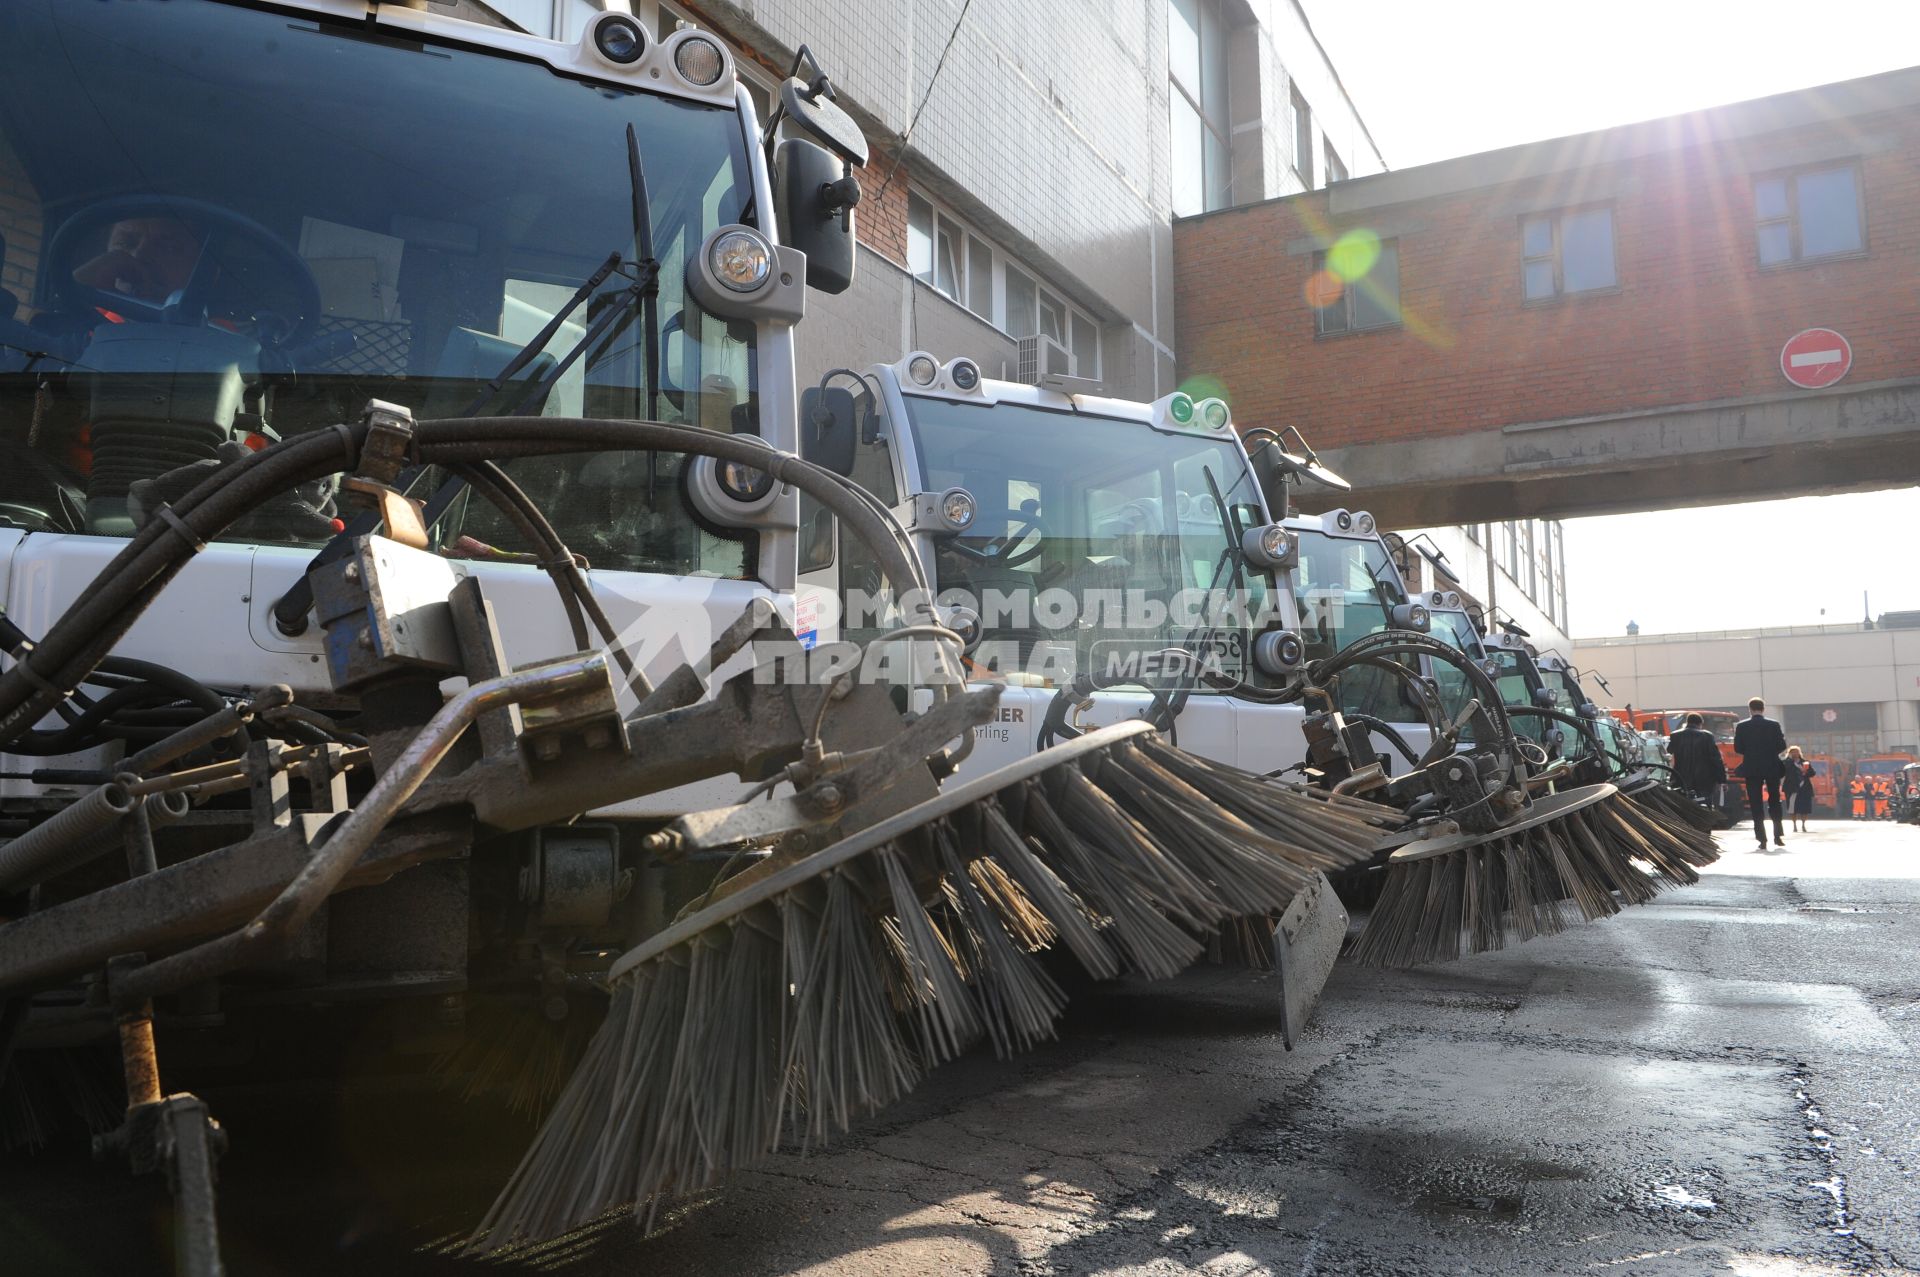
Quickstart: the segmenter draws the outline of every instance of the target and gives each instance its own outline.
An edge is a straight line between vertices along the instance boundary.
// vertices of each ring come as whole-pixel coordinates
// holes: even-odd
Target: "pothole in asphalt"
[[[1588,1179],[1586,1170],[1539,1159],[1468,1155],[1416,1160],[1404,1166],[1405,1183],[1414,1190],[1408,1205],[1422,1213],[1439,1219],[1504,1224],[1518,1222],[1525,1210],[1527,1188],[1537,1183]]]
[[[1507,1222],[1518,1219],[1523,1209],[1523,1197],[1503,1195],[1462,1197],[1427,1192],[1416,1197],[1413,1203],[1416,1209],[1433,1216]]]

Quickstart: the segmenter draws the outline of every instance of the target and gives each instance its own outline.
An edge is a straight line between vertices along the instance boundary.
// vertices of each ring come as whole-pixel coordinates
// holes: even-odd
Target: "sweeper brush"
[[[1535,801],[1523,819],[1492,832],[1444,834],[1409,842],[1391,852],[1379,900],[1351,956],[1365,965],[1402,968],[1459,958],[1464,944],[1476,955],[1541,935],[1555,935],[1573,922],[1597,920],[1618,913],[1625,905],[1647,903],[1661,888],[1697,882],[1696,868],[1717,857],[1709,838],[1705,848],[1688,835],[1696,833],[1634,803],[1608,783],[1555,794]]]
[[[1187,755],[1155,738],[1145,721],[1104,728],[942,793],[805,858],[726,881],[713,900],[622,957],[611,969],[609,1013],[530,1151],[472,1240],[482,1251],[557,1235],[619,1204],[649,1205],[710,1186],[790,1140],[815,1146],[908,1091],[924,1073],[982,1038],[1004,1054],[1049,1036],[1067,998],[1034,955],[1061,948],[1093,977],[1169,977],[1194,962],[1221,928],[1252,917],[1264,926],[1332,871],[1365,859],[1379,835],[1377,816]],[[1301,976],[1318,986],[1326,970]]]

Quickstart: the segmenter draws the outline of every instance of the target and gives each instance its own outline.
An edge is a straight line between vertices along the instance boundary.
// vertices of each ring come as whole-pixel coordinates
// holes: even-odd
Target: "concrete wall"
[[[1643,635],[1579,641],[1573,655],[1577,665],[1597,671],[1612,685],[1611,702],[1647,709],[1735,707],[1757,694],[1767,700],[1771,714],[1793,707],[1874,705],[1880,749],[1915,751],[1920,742],[1920,629],[1868,629],[1849,625],[1670,635]]]
[[[974,0],[955,36],[963,0],[701,0],[685,7],[694,19],[730,38],[749,60],[784,75],[795,48],[804,41],[821,57],[848,108],[875,144],[874,161],[862,176],[860,280],[847,298],[810,297],[802,374],[830,365],[893,360],[916,345],[942,355],[973,354],[992,373],[1011,357],[1012,341],[925,286],[909,287],[906,266],[906,196],[913,189],[952,211],[1100,323],[1103,377],[1111,394],[1150,399],[1174,388],[1175,327],[1169,159],[1168,0]],[[1381,171],[1381,160],[1293,0],[1213,0],[1232,27],[1228,72],[1234,105],[1236,190],[1242,198],[1261,199],[1302,188],[1292,170],[1288,85],[1299,82],[1318,120],[1315,148],[1330,139],[1354,174]]]
[[[1176,304],[1182,366],[1222,378],[1244,426],[1298,424],[1396,525],[1667,506],[1876,485],[1915,456],[1920,424],[1920,317],[1911,282],[1920,276],[1920,68],[1685,116],[1382,174],[1312,193],[1181,221],[1176,228]],[[1859,166],[1866,252],[1777,268],[1758,265],[1753,184],[1761,174],[1852,162]],[[1351,230],[1367,230],[1398,244],[1400,322],[1390,327],[1319,338],[1306,292],[1318,249]],[[1538,302],[1522,299],[1522,218],[1594,204],[1612,207],[1618,287]],[[1785,339],[1814,324],[1837,328],[1852,341],[1854,367],[1836,388],[1811,393],[1790,387],[1778,366]]]

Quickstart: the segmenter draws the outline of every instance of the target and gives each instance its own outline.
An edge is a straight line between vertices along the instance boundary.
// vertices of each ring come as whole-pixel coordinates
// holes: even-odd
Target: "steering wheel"
[[[229,301],[234,293],[286,303],[279,309],[262,308],[248,316],[254,326],[253,336],[265,349],[285,348],[305,341],[316,330],[322,311],[319,285],[307,263],[272,230],[240,214],[203,201],[160,195],[138,195],[103,199],[76,212],[64,222],[49,244],[49,259],[71,270],[90,264],[73,262],[88,234],[123,221],[141,218],[175,220],[200,231],[200,250],[185,283],[168,302],[155,302],[65,276],[55,285],[55,297],[64,309],[102,309],[138,322],[202,327],[218,317],[215,305],[224,282]]]
[[[1028,499],[1020,508],[1003,510],[998,517],[1015,526],[1012,532],[991,539],[979,547],[969,546],[957,538],[947,543],[949,548],[967,558],[1004,568],[1017,567],[1029,562],[1040,554],[1050,530],[1040,514],[1038,500]]]

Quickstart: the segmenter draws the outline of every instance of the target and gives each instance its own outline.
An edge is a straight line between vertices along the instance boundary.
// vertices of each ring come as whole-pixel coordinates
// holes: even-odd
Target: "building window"
[[[1757,179],[1754,188],[1759,263],[1764,266],[1864,252],[1864,238],[1857,166],[1846,166]]]
[[[1522,222],[1524,295],[1527,300],[1541,300],[1563,295],[1617,287],[1612,208],[1602,207],[1527,217]]]
[[[1293,120],[1294,150],[1294,168],[1306,189],[1313,189],[1313,159],[1311,114],[1308,105],[1295,86],[1290,86],[1291,113]]]
[[[1465,526],[1465,532],[1470,542],[1477,544],[1481,544],[1481,525],[1477,524],[1471,524]]]
[[[1232,203],[1230,151],[1231,123],[1229,116],[1226,63],[1227,29],[1213,0],[1172,0],[1169,6],[1169,80],[1172,207],[1178,217],[1226,207]]]
[[[1315,281],[1327,281],[1325,292],[1336,293],[1314,308],[1317,334],[1322,336],[1393,327],[1400,323],[1400,293],[1397,240],[1381,241],[1378,258],[1363,277],[1342,284],[1326,270],[1326,253],[1315,253],[1313,263]]]
[[[1326,181],[1328,185],[1347,180],[1349,175],[1346,167],[1330,144],[1325,147],[1324,157]]]
[[[1038,335],[1053,339],[1073,356],[1073,375],[1096,379],[1100,376],[1100,347],[1098,322],[957,217],[917,192],[908,192],[908,267],[915,277],[1015,339]]]
[[[1517,583],[1519,578],[1519,563],[1520,555],[1518,525],[1512,521],[1505,521],[1502,525],[1503,536],[1502,547],[1502,566],[1509,577]]]

